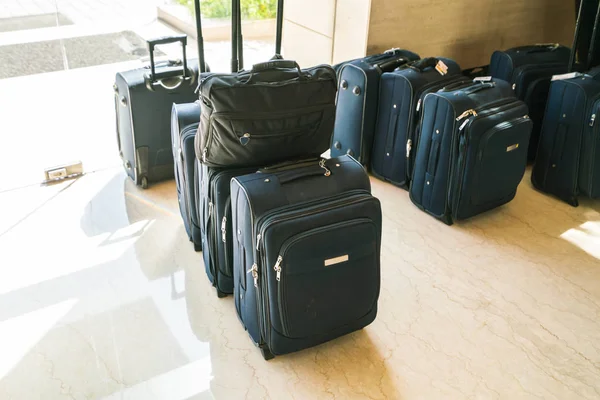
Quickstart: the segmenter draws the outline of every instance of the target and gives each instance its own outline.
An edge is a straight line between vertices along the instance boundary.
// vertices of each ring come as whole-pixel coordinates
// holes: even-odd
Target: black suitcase
[[[377,114],[379,93],[379,81],[382,73],[391,71],[411,61],[419,59],[418,55],[410,51],[397,49],[391,49],[383,53],[350,61],[337,66],[339,89],[337,93],[335,123],[331,145],[331,156],[335,157],[347,154],[351,155],[364,165],[369,165]]]
[[[160,38],[148,41],[151,66],[117,73],[114,86],[115,95],[116,129],[119,152],[127,175],[138,185],[147,188],[148,183],[173,178],[174,168],[170,129],[171,123],[171,108],[173,103],[190,103],[198,98],[194,92],[197,85],[198,75],[198,61],[187,61],[185,47],[188,39],[185,35]],[[154,46],[180,41],[183,51],[182,60],[162,63],[154,63]]]
[[[528,159],[535,160],[544,113],[551,79],[553,75],[567,73],[571,50],[567,47],[555,44],[537,45],[516,47],[505,51],[497,51],[492,54],[489,73],[494,78],[505,80],[513,84],[513,88],[518,99],[523,100],[528,107],[533,126],[529,148]]]
[[[371,172],[377,177],[404,188],[408,189],[414,161],[414,153],[412,149],[417,147],[418,133],[422,101],[427,94],[455,84],[471,81],[462,75],[460,67],[455,61],[444,58],[426,58],[409,64],[393,72],[382,74],[380,83],[379,108],[371,158]]]
[[[260,347],[265,359],[313,346],[362,328],[371,323],[376,315],[380,284],[381,209],[379,201],[371,195],[369,178],[361,165],[348,155],[328,160],[312,160],[289,167],[281,167],[232,179],[231,190],[234,243],[234,299],[238,316],[255,344]]]
[[[596,119],[600,116],[600,82],[592,75],[577,74],[569,80],[567,75],[552,82],[537,158],[531,177],[534,187],[544,192],[554,195],[573,206],[578,206],[578,195],[583,194],[593,198],[600,198],[600,133]]]
[[[207,275],[212,284],[216,288],[218,297],[223,297],[233,293],[233,243],[231,209],[230,188],[231,179],[238,176],[254,173],[257,168],[240,168],[234,169],[214,168],[198,163],[200,185],[198,194],[199,204],[202,245],[204,262]]]
[[[418,146],[412,183],[410,189],[410,196],[413,203],[426,212],[450,225],[454,220],[465,219],[504,204],[512,200],[525,171],[527,162],[527,150],[532,124],[527,114],[527,105],[515,98],[509,84],[501,80],[481,82],[453,91],[443,91],[427,95],[424,101],[420,140]]]
[[[210,74],[202,79],[200,86],[200,98],[203,104],[196,148],[197,155],[203,163],[213,167],[230,167],[263,166],[300,157],[317,156],[326,151],[329,145],[333,128],[335,112],[336,78],[334,70],[329,66],[323,65],[301,70],[296,61],[276,59],[253,66],[252,70],[233,74]]]
[[[201,244],[200,225],[196,208],[195,194],[194,189],[194,183],[197,178],[195,172],[195,156],[194,141],[199,124],[200,110],[199,102],[193,102],[195,103],[173,104],[171,113],[172,123],[171,131],[172,135],[172,145],[174,161],[174,169],[178,199],[180,211],[188,237],[194,244],[195,251],[201,251]]]

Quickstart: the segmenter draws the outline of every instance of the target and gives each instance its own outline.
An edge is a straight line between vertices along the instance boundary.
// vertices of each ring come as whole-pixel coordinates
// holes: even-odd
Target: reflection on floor
[[[514,203],[454,227],[447,227],[412,207],[407,192],[373,179],[373,193],[381,199],[384,212],[380,309],[377,320],[364,330],[312,349],[264,362],[237,320],[231,298],[218,299],[204,274],[201,255],[193,251],[179,218],[173,181],[159,184],[146,191],[134,187],[119,169],[109,169],[51,187],[33,187],[0,193],[0,399],[235,399],[239,398],[356,399],[505,399],[528,398],[561,399],[596,399],[600,397],[600,203],[585,202],[576,209],[533,191],[526,176]]]

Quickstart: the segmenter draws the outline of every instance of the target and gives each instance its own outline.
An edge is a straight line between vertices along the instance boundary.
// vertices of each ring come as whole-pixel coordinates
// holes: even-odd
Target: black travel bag
[[[370,194],[370,181],[363,167],[349,155],[327,160],[309,160],[302,163],[280,166],[233,179],[231,183],[231,196],[234,240],[234,301],[239,318],[255,344],[260,347],[265,359],[313,346],[365,327],[375,319],[380,286],[381,209],[379,201]]]

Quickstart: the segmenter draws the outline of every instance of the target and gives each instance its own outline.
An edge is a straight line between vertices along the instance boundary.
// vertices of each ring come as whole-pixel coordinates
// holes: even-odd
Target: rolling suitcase
[[[200,204],[198,208],[201,214],[201,232],[203,255],[206,272],[209,279],[217,291],[218,298],[233,293],[233,242],[230,193],[230,180],[235,177],[255,172],[257,168],[244,168],[232,169],[214,168],[198,163],[199,172],[199,179],[201,191],[199,196]]]
[[[371,195],[369,178],[361,165],[349,155],[327,160],[312,160],[297,164],[270,169],[232,179],[231,193],[234,240],[234,299],[238,316],[255,344],[260,347],[265,359],[310,347],[333,339],[364,327],[375,319],[380,285],[381,210],[379,201]]]
[[[346,154],[353,156],[364,165],[369,165],[369,159],[371,151],[378,107],[379,87],[379,81],[382,73],[391,71],[411,61],[419,59],[418,55],[407,50],[391,49],[382,54],[374,55],[348,62],[338,66],[338,77],[339,89],[337,93],[335,123],[331,145],[331,156],[335,157]]]
[[[600,82],[594,76],[577,73],[555,78],[552,84],[537,157],[531,177],[534,187],[544,192],[554,195],[573,206],[578,206],[578,195],[583,194],[593,198],[600,198],[600,165],[598,161],[600,153],[600,133],[596,119],[600,113]]]
[[[527,105],[515,98],[509,84],[500,80],[481,82],[453,91],[444,91],[427,95],[424,101],[421,132],[410,191],[411,201],[421,209],[449,225],[455,220],[465,219],[509,202],[514,198],[518,186],[525,172],[527,161],[527,150],[532,124],[527,114]]]
[[[173,104],[171,113],[172,123],[171,131],[172,135],[172,145],[174,161],[174,169],[178,199],[179,206],[186,231],[190,240],[194,243],[194,247],[196,251],[201,251],[201,245],[202,241],[201,236],[200,225],[196,208],[194,185],[196,179],[195,168],[195,158],[194,139],[199,125],[200,107],[198,102],[193,103],[177,104]]]
[[[191,103],[197,98],[194,92],[198,82],[198,61],[187,60],[186,53],[187,36],[183,35],[160,38],[148,41],[150,56],[150,67],[131,70],[117,73],[114,86],[115,97],[116,125],[118,148],[127,175],[138,185],[147,188],[148,183],[173,178],[174,172],[174,163],[170,137],[171,107],[173,103]],[[182,60],[155,63],[154,50],[157,45],[180,42],[183,50]]]
[[[491,58],[489,74],[494,78],[505,80],[512,83],[517,98],[524,101],[528,107],[533,126],[529,148],[528,159],[533,161],[536,155],[540,132],[549,91],[550,81],[553,75],[562,74],[567,72],[571,52],[569,48],[555,44],[537,45],[517,47],[504,51],[495,51]]]
[[[471,82],[468,78],[464,77],[458,64],[452,60],[443,58],[426,58],[403,66],[396,71],[382,74],[380,83],[379,108],[371,158],[371,172],[377,177],[407,189],[409,184],[414,158],[413,146],[416,150],[422,101],[427,94],[456,83]]]

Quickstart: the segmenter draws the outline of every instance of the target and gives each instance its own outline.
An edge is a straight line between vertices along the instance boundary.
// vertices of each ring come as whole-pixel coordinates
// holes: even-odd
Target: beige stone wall
[[[417,52],[422,56],[444,56],[456,59],[465,68],[487,64],[492,51],[526,44],[556,42],[572,46],[575,21],[574,1],[570,0],[372,0],[368,33],[367,54],[377,53],[391,47],[403,47]]]

